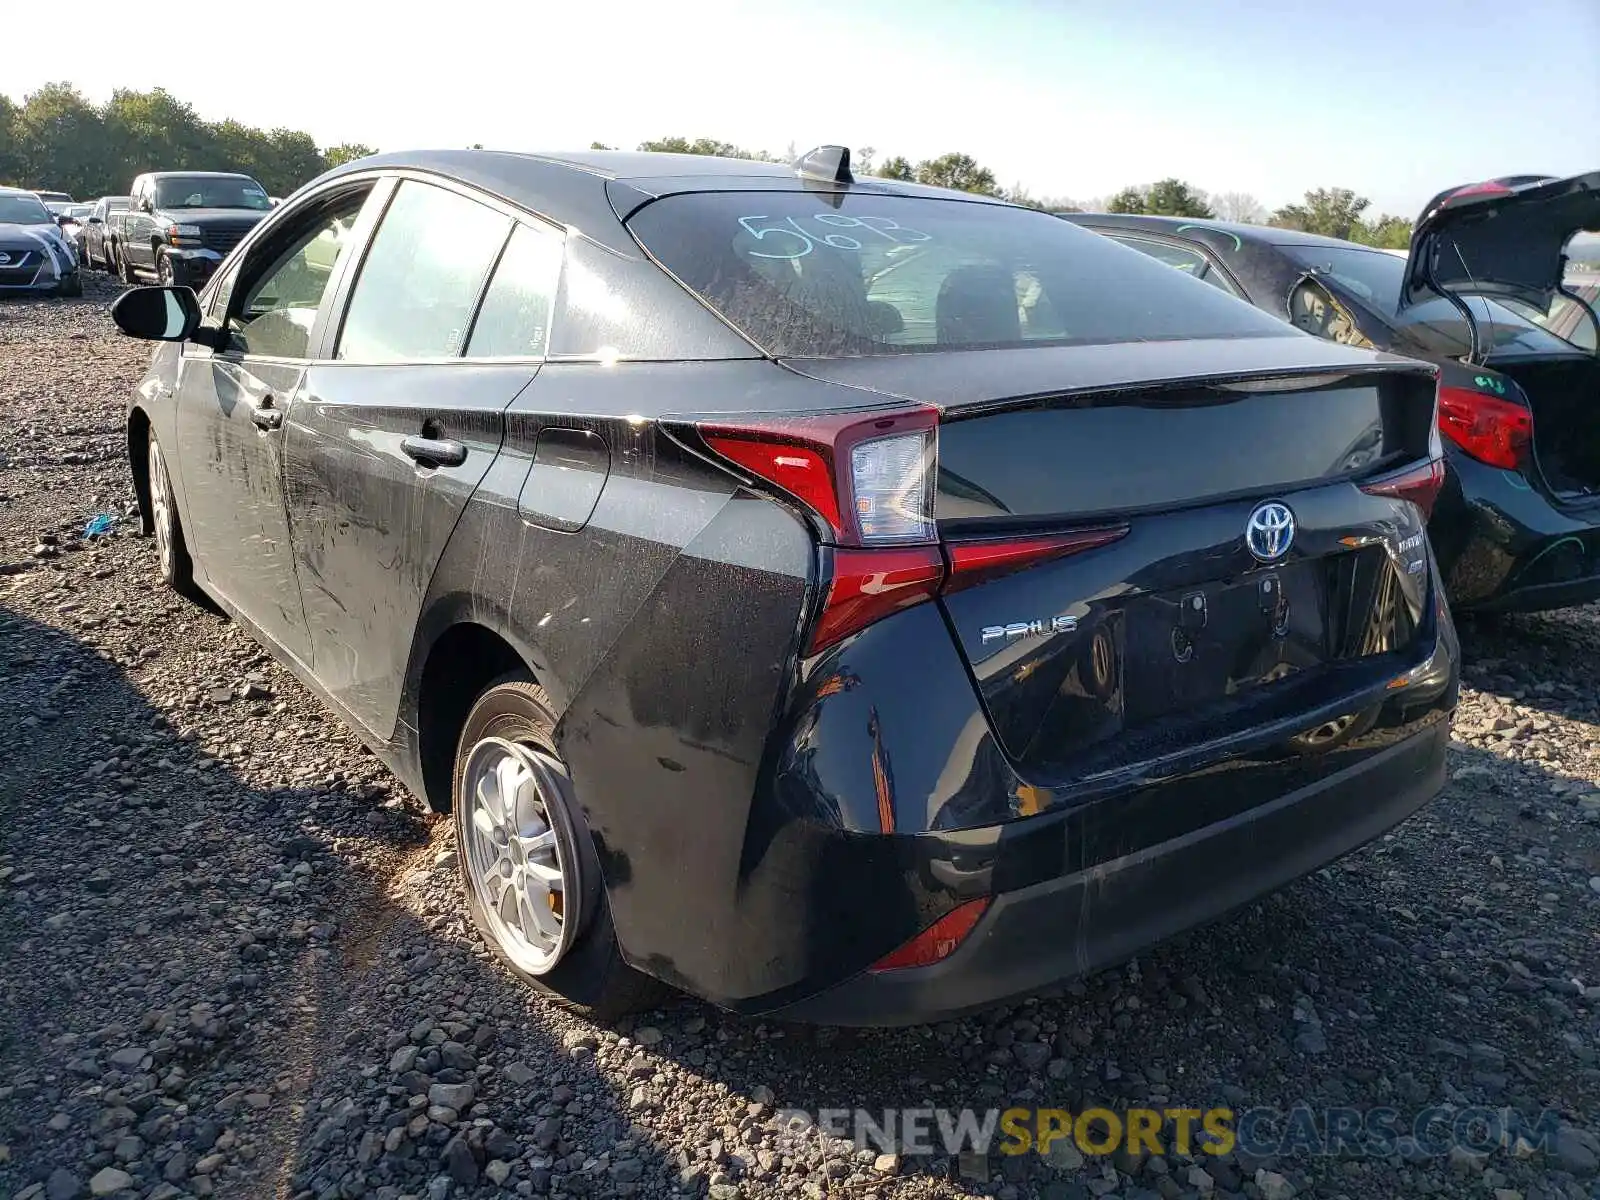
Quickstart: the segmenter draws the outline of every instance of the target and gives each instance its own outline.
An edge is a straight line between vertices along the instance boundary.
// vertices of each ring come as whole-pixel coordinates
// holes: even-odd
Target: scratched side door
[[[226,343],[213,350],[193,342],[183,344],[169,453],[182,486],[191,551],[207,585],[301,664],[309,662],[309,642],[294,565],[283,491],[283,432],[299,399],[319,328],[326,322],[336,259],[321,254],[329,230],[351,225],[367,203],[370,186],[357,183],[306,199],[280,214],[222,281],[212,299],[212,314],[226,335]]]
[[[392,735],[411,641],[428,584],[455,524],[501,447],[504,410],[533,379],[541,362],[563,245],[559,232],[519,220],[494,200],[435,181],[400,179],[351,283],[341,325],[328,331],[333,351],[311,366],[304,394],[288,429],[286,493],[316,678],[352,716],[380,739]]]

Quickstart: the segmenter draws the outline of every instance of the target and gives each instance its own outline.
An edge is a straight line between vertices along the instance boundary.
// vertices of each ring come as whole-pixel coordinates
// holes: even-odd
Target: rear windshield
[[[265,211],[270,208],[269,196],[259,183],[247,177],[168,176],[158,179],[155,184],[154,204],[161,208],[241,208]]]
[[[1574,348],[1571,343],[1539,327],[1531,321],[1502,304],[1479,296],[1462,297],[1472,311],[1477,327],[1480,347],[1495,353],[1536,354],[1571,353]],[[1427,350],[1441,355],[1460,356],[1471,352],[1471,331],[1460,311],[1446,298],[1437,296],[1411,306],[1400,321],[1400,328],[1415,337]]]
[[[1471,351],[1471,333],[1463,314],[1448,298],[1438,295],[1416,301],[1399,318],[1395,317],[1408,259],[1381,251],[1298,245],[1280,247],[1291,260],[1334,281],[1417,341],[1427,351],[1444,356],[1458,356]],[[1463,297],[1476,318],[1480,345],[1502,353],[1545,353],[1569,351],[1572,347],[1499,302],[1477,296]]]
[[[1254,336],[1296,336],[1283,322],[1155,260],[1047,214],[989,204],[854,193],[734,192],[679,195],[648,204],[628,224],[643,246],[704,302],[772,355],[803,357],[878,355],[927,351]]]
[[[1279,247],[1287,257],[1301,266],[1330,278],[1382,316],[1392,317],[1396,312],[1408,259],[1384,251],[1334,248],[1311,245],[1286,245]]]

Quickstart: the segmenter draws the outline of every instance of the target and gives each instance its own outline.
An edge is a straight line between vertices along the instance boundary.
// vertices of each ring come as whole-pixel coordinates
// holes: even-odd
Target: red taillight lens
[[[1441,385],[1438,390],[1438,426],[1442,433],[1471,457],[1487,464],[1509,470],[1519,470],[1532,435],[1532,413],[1520,404],[1469,389]]]
[[[812,636],[810,653],[817,653],[893,612],[937,596],[944,572],[944,560],[936,546],[874,550],[836,549],[828,595]]]
[[[989,897],[983,897],[962,903],[909,941],[874,964],[869,970],[876,973],[931,965],[949,956],[971,932],[988,907]]]
[[[734,424],[702,425],[700,433],[709,447],[734,464],[794,497],[825,522],[836,545],[853,546],[934,544],[938,539],[934,522],[937,410],[918,406],[869,414],[757,417]]]
[[[1360,484],[1362,490],[1369,494],[1407,500],[1417,505],[1425,519],[1430,515],[1445,480],[1444,462],[1438,458],[1430,460]]]
[[[952,542],[948,547],[950,571],[943,590],[948,593],[1048,561],[1118,541],[1129,532],[1129,525],[1119,525],[1055,534]]]
[[[816,513],[836,531],[841,527],[840,511],[830,461],[818,450],[798,445],[762,442],[739,436],[707,433],[706,440],[711,448],[751,473],[781,488]]]
[[[1505,196],[1513,194],[1513,189],[1495,181],[1486,181],[1481,183],[1464,186],[1451,193],[1448,198],[1451,200],[1462,199],[1474,196]]]
[[[735,424],[705,425],[699,430],[708,447],[749,474],[783,491],[818,517],[828,528],[824,541],[835,545],[826,599],[812,636],[810,653],[821,651],[893,612],[936,596],[945,573],[934,516],[937,410],[918,406],[877,413],[755,418]]]

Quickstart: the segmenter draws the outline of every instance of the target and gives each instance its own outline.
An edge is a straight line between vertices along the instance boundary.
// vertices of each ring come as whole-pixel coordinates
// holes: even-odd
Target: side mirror
[[[59,227],[64,228],[70,224],[76,223],[74,218],[65,214],[61,214],[56,216],[56,223]]]
[[[161,287],[141,286],[125,292],[111,307],[111,316],[118,328],[127,335],[143,340],[166,341],[189,341],[200,327],[202,314],[195,291],[187,286]]]
[[[87,218],[87,224],[103,224],[103,218],[99,216],[94,216],[92,215]]]

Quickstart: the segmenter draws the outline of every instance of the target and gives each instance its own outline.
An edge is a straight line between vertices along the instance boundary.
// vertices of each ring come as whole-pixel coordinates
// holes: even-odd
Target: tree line
[[[146,92],[119,88],[105,105],[94,105],[69,83],[51,83],[30,94],[19,105],[0,93],[0,184],[64,191],[81,200],[125,193],[135,176],[150,170],[228,170],[251,174],[273,195],[284,195],[332,166],[372,152],[368,147],[350,143],[321,150],[309,134],[285,128],[263,130],[232,120],[212,122],[201,119],[188,104],[159,88]]]
[[[1411,220],[1386,214],[1366,220],[1371,201],[1345,188],[1318,188],[1306,192],[1302,201],[1269,211],[1249,193],[1231,192],[1212,195],[1177,178],[1167,178],[1148,185],[1126,187],[1109,198],[1082,202],[1063,197],[1035,197],[1020,186],[1001,187],[994,172],[964,153],[952,152],[914,163],[901,155],[877,161],[872,147],[852,151],[852,166],[857,173],[967,191],[1049,211],[1106,211],[1115,213],[1160,215],[1272,225],[1385,248],[1408,248],[1412,230]],[[638,150],[714,155],[769,161],[792,161],[794,152],[782,157],[707,138],[668,137],[639,144]],[[598,141],[591,148],[611,149]]]
[[[149,170],[233,170],[253,175],[272,195],[285,195],[327,169],[375,151],[355,142],[320,149],[308,133],[279,127],[267,131],[232,120],[209,122],[166,90],[117,89],[106,104],[94,105],[69,83],[51,83],[26,96],[19,105],[0,93],[0,184],[65,191],[81,199],[124,193],[135,176]],[[1211,195],[1175,177],[1124,189],[1107,198],[1082,202],[1065,197],[1036,197],[1020,185],[1003,187],[993,171],[965,153],[953,152],[914,162],[901,155],[880,159],[872,146],[853,150],[853,168],[859,173],[978,193],[1043,210],[1142,213],[1269,224],[1384,247],[1407,247],[1412,222],[1396,216],[1365,217],[1371,202],[1346,188],[1320,188],[1307,192],[1303,200],[1269,212],[1250,194],[1234,192]],[[768,161],[791,161],[797,152],[791,145],[783,157],[713,139],[673,136],[639,143],[638,150],[712,155]],[[611,149],[596,141],[591,148]]]

